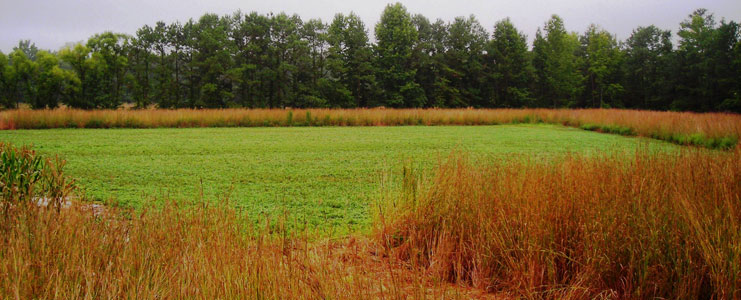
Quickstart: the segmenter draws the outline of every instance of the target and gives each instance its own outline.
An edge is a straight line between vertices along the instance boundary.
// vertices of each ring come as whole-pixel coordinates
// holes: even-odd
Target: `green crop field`
[[[227,197],[237,206],[258,217],[287,213],[301,222],[341,231],[365,228],[369,221],[369,205],[378,195],[383,177],[399,172],[404,164],[428,169],[457,149],[475,157],[494,156],[550,157],[570,152],[593,153],[608,151],[630,151],[643,144],[667,150],[678,146],[647,139],[625,137],[551,125],[502,125],[497,126],[380,127],[244,128],[142,129],[69,129],[1,131],[0,140],[18,145],[31,145],[43,154],[59,154],[67,160],[66,170],[92,199],[140,208],[147,201],[154,201],[203,198],[210,201]]]

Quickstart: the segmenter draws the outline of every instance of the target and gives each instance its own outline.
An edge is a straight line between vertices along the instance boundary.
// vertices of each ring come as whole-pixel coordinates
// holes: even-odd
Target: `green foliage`
[[[536,32],[531,51],[525,35],[518,31],[508,18],[497,22],[491,36],[473,16],[455,18],[451,23],[410,14],[401,3],[387,5],[375,27],[375,43],[370,42],[364,22],[355,14],[337,14],[329,25],[318,19],[304,21],[298,15],[243,13],[239,11],[230,15],[207,14],[183,23],[162,21],[141,27],[134,35],[106,32],[92,36],[85,43],[69,46],[56,53],[43,51],[27,40],[20,42],[9,55],[0,55],[0,106],[13,109],[22,103],[37,109],[65,106],[84,109],[117,108],[123,103],[131,103],[136,108],[219,108],[396,107],[549,107],[629,108],[741,112],[741,28],[733,21],[716,23],[713,15],[700,8],[679,25],[677,50],[673,49],[671,33],[653,26],[638,27],[624,43],[598,25],[590,25],[582,35],[567,31],[561,18],[554,15]]]
[[[320,82],[320,92],[328,99],[330,107],[367,107],[374,101],[376,90],[376,79],[373,64],[373,53],[368,40],[367,31],[364,24],[357,15],[351,12],[348,16],[337,14],[328,29],[327,40],[329,46],[326,64],[328,75],[326,79]]]
[[[534,72],[528,52],[528,47],[525,35],[518,31],[508,18],[499,21],[495,24],[493,36],[488,44],[486,57],[489,77],[489,82],[493,82],[493,91],[491,97],[492,106],[511,107],[531,107],[536,105],[529,89],[529,85],[533,80]]]
[[[2,143],[0,146],[0,161],[2,168],[2,172],[0,172],[0,193],[3,200],[2,204],[4,208],[8,203],[16,203],[22,200],[27,201],[31,201],[31,197],[34,196],[34,188],[39,180],[40,181],[43,168],[43,160],[32,151],[26,148],[17,149],[11,145]]]
[[[16,104],[22,100],[28,101],[36,97],[37,87],[35,80],[37,79],[37,67],[36,63],[28,58],[24,51],[16,50],[9,54],[10,65],[9,80],[9,95],[15,99]]]
[[[656,136],[656,138],[665,140],[676,144],[683,145],[688,145],[695,146],[704,147],[712,149],[720,149],[724,150],[733,149],[737,144],[737,139],[733,137],[725,137],[713,138],[707,137],[701,134],[686,135],[676,134],[661,136]]]
[[[5,107],[13,107],[14,103],[11,84],[13,75],[12,70],[9,65],[9,58],[0,50],[0,106]]]
[[[717,27],[713,14],[708,13],[705,9],[698,9],[691,14],[680,25],[680,29],[677,34],[680,38],[677,53],[678,59],[677,82],[676,82],[678,93],[671,106],[676,109],[684,110],[707,111],[720,108],[725,100],[738,97],[732,93],[738,90],[739,83],[738,78],[739,70],[734,68],[734,47],[739,41],[739,25],[734,22],[727,23],[724,21]],[[729,109],[734,105],[728,105]]]
[[[673,92],[672,75],[672,61],[674,57],[672,51],[671,33],[652,25],[647,27],[638,27],[625,42],[624,60],[622,66],[624,76],[623,85],[625,89],[624,104],[630,107],[642,107],[656,109],[667,109]]]
[[[30,100],[32,108],[56,108],[60,102],[69,103],[72,97],[78,92],[79,80],[72,71],[61,68],[58,57],[45,51],[39,51],[37,55],[37,89],[35,98]]]
[[[582,68],[586,83],[584,89],[585,94],[583,99],[592,101],[588,106],[587,103],[579,103],[578,106],[601,107],[622,107],[621,95],[624,89],[620,83],[620,70],[619,66],[622,64],[623,56],[618,45],[616,38],[608,32],[594,25],[590,26],[581,38],[581,60],[583,64]],[[611,105],[607,106],[609,102]]]
[[[427,101],[426,106],[431,107],[446,107],[450,101],[453,89],[449,86],[450,82],[445,76],[448,69],[444,59],[444,55],[446,50],[445,45],[448,34],[448,25],[439,19],[432,23],[422,15],[418,14],[412,17],[412,21],[418,32],[418,40],[415,46],[412,58],[413,64],[417,69],[415,80],[420,86],[424,90]]]
[[[418,42],[418,33],[406,8],[399,3],[387,6],[382,14],[381,19],[375,28],[375,32],[377,43],[375,48],[377,75],[381,89],[382,99],[381,105],[392,107],[420,107],[425,105],[426,99],[424,92],[415,80],[416,69],[412,63],[413,46]]]
[[[626,136],[632,136],[636,135],[635,131],[631,128],[617,125],[604,125],[588,124],[584,124],[580,126],[581,129],[591,131],[596,131],[605,133],[609,133],[621,135]]]
[[[37,199],[42,199],[43,204],[59,208],[61,204],[74,188],[74,182],[65,177],[62,170],[65,162],[57,157],[55,160],[43,158],[34,151],[25,147],[17,148],[7,143],[0,143],[0,206],[5,213],[14,205],[25,204],[37,204]]]
[[[444,63],[447,67],[443,74],[450,91],[447,96],[447,107],[466,107],[471,106],[480,107],[489,105],[485,103],[483,90],[486,85],[486,77],[484,67],[484,53],[488,39],[488,35],[486,31],[474,17],[471,16],[467,18],[457,17],[453,23],[449,24],[447,37],[444,41],[444,45],[447,50],[443,56]]]
[[[93,65],[94,75],[96,79],[94,83],[96,92],[93,96],[98,107],[103,108],[116,108],[122,103],[124,82],[125,75],[127,71],[128,60],[126,52],[128,48],[129,37],[122,34],[117,34],[110,32],[106,32],[94,36],[89,39],[86,46],[90,49],[92,54],[90,60]]]
[[[23,53],[28,59],[32,61],[36,61],[39,50],[34,43],[33,43],[29,40],[21,40],[16,47],[13,48],[13,52],[18,51]]]
[[[72,80],[72,94],[66,104],[76,108],[91,109],[98,106],[96,96],[98,88],[97,77],[98,69],[96,60],[90,59],[91,49],[83,44],[78,44],[73,47],[68,47],[63,49],[59,52],[59,56],[76,74],[77,80]]]
[[[540,29],[536,34],[534,45],[534,65],[536,69],[536,81],[541,106],[549,105],[546,100],[550,99],[550,106],[555,107],[572,106],[576,103],[577,97],[581,90],[583,77],[579,70],[579,60],[577,53],[579,46],[578,36],[574,33],[567,33],[564,27],[562,19],[554,14],[544,27],[545,35],[541,34]]]

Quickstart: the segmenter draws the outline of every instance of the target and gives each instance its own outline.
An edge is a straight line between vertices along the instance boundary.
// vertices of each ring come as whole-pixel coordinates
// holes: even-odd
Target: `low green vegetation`
[[[601,125],[589,124],[585,124],[580,127],[581,129],[591,131],[595,131],[607,133],[617,134],[627,136],[632,136],[637,135],[632,128],[615,125]]]
[[[656,139],[670,142],[675,144],[696,146],[709,148],[712,149],[722,149],[726,150],[731,149],[737,145],[737,139],[731,136],[711,138],[699,133],[692,134],[670,133],[654,133],[649,135],[650,137]],[[638,134],[632,128],[623,126],[615,125],[582,124],[579,128],[584,130],[615,134],[627,136],[634,136]]]
[[[141,208],[148,201],[160,202],[164,199],[190,199],[202,197],[209,201],[223,201],[227,198],[237,207],[258,218],[288,213],[300,223],[340,232],[365,228],[369,222],[369,204],[377,198],[383,178],[399,172],[404,164],[411,164],[418,168],[431,168],[454,151],[460,150],[471,154],[474,159],[488,157],[521,157],[525,159],[538,159],[566,153],[595,153],[599,151],[630,151],[644,144],[655,149],[670,149],[678,146],[643,138],[631,138],[551,125],[501,125],[493,126],[332,127],[310,128],[201,128],[179,129],[68,129],[0,131],[0,141],[21,145],[32,145],[35,150],[48,154],[60,154],[67,162],[66,170],[91,199],[108,203]]]

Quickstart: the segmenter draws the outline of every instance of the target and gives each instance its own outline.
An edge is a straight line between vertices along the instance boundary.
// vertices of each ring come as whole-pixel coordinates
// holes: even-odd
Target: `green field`
[[[664,148],[677,147],[663,142],[598,133],[551,125],[498,125],[500,126],[378,127],[245,128],[141,129],[74,129],[0,131],[0,140],[18,145],[31,145],[44,154],[61,154],[67,161],[66,172],[77,180],[89,197],[99,201],[139,207],[147,202],[165,199],[198,199],[202,192],[205,199],[211,200],[228,195],[232,202],[253,215],[261,216],[287,212],[292,216],[310,224],[341,231],[362,228],[369,223],[369,205],[380,190],[381,177],[399,171],[406,161],[423,168],[431,167],[455,150],[465,151],[475,157],[498,156],[548,157],[569,152],[594,153],[605,151],[629,151],[643,144]]]

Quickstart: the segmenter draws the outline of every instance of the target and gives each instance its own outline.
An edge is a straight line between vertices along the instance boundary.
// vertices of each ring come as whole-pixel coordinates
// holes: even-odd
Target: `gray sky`
[[[319,18],[326,22],[330,21],[335,13],[353,11],[361,17],[366,24],[370,34],[384,7],[392,1],[352,0],[148,0],[0,0],[0,51],[9,52],[20,39],[31,39],[39,48],[57,50],[69,42],[83,41],[95,33],[110,31],[134,34],[137,28],[161,20],[168,22],[198,17],[205,13],[230,14],[239,9],[245,12],[256,11],[261,13],[276,12],[297,13],[304,19]],[[617,35],[619,39],[626,39],[635,27],[653,24],[676,33],[680,22],[695,9],[703,7],[714,13],[719,22],[721,18],[741,22],[741,0],[708,0],[704,1],[674,0],[570,0],[558,1],[536,0],[491,1],[481,0],[401,0],[411,13],[421,13],[433,21],[438,18],[451,22],[456,16],[466,16],[473,14],[490,33],[495,22],[509,16],[514,24],[532,40],[537,28],[542,26],[551,14],[558,14],[564,19],[567,30],[583,32],[590,23],[595,23]]]

